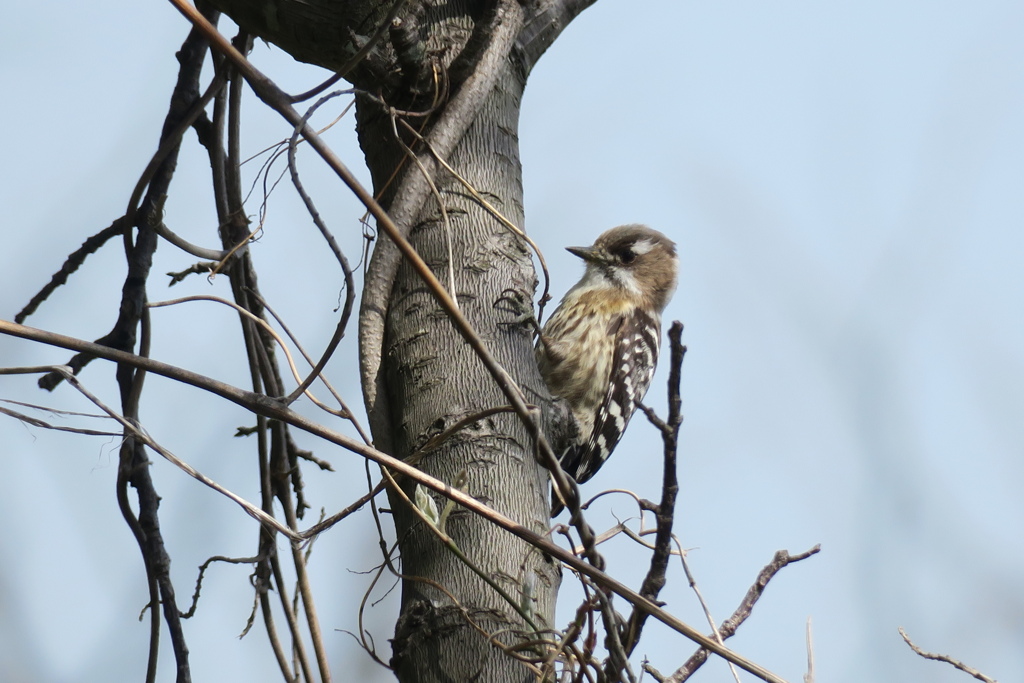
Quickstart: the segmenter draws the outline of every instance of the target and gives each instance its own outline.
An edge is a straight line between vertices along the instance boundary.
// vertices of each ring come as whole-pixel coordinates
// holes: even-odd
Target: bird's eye
[[[627,247],[622,249],[619,253],[619,257],[622,263],[627,265],[633,262],[636,258],[636,253],[631,249]]]

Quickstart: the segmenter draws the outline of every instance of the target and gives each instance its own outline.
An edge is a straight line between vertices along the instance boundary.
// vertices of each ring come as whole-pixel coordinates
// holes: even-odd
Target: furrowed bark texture
[[[526,242],[495,219],[398,124],[399,135],[431,169],[439,198],[417,177],[421,172],[396,139],[390,108],[431,113],[404,119],[425,136],[458,131],[442,151],[448,163],[510,221],[523,227],[522,185],[517,136],[520,102],[528,71],[567,23],[593,0],[539,0],[533,3],[409,0],[396,7],[394,0],[337,2],[322,0],[215,0],[211,2],[252,33],[274,43],[299,59],[338,70],[363,48],[390,15],[398,18],[345,77],[364,93],[358,97],[357,127],[377,197],[438,278],[447,286],[496,359],[524,389],[527,400],[550,414],[549,398],[534,360],[532,334],[514,321],[534,295],[536,276]],[[369,269],[360,326],[364,392],[376,446],[403,458],[416,452],[426,441],[467,416],[509,403],[409,263],[394,258],[395,249],[382,234]],[[392,664],[400,681],[531,681],[529,670],[499,649],[536,637],[515,609],[439,540],[394,492],[390,492],[403,576],[402,606],[392,645]],[[513,413],[499,413],[470,424],[420,460],[419,466],[542,534],[548,527],[548,473],[535,461],[532,437]],[[551,628],[560,572],[548,557],[460,507],[449,516],[445,530],[465,556],[528,612],[537,628]],[[477,84],[483,57],[494,44],[505,45],[486,85],[469,108],[453,105]],[[513,26],[515,40],[494,41],[501,27]],[[413,487],[401,484],[411,500]]]
[[[402,681],[526,681],[530,673],[491,643],[485,634],[501,634],[496,641],[509,646],[531,636],[518,613],[440,542],[396,496],[390,496],[400,544],[404,577],[402,607],[394,638],[392,663]],[[398,268],[387,311],[382,351],[383,392],[391,417],[387,435],[394,453],[404,457],[462,418],[484,409],[508,404],[470,347],[459,335],[413,269],[404,261]],[[450,284],[464,314],[482,335],[496,358],[523,386],[538,392],[542,386],[533,357],[531,338],[520,325],[507,325],[514,317],[502,300],[512,295],[530,301],[537,281],[526,244],[479,206],[455,179],[442,172],[436,182],[448,217],[447,225],[435,197],[430,194],[415,212],[408,238],[441,281]],[[543,534],[547,524],[547,474],[533,458],[532,439],[516,416],[502,413],[476,422],[420,461],[421,468],[444,481],[462,484],[463,490]],[[509,59],[502,59],[496,83],[448,160],[451,165],[513,223],[523,225],[521,172],[517,136],[519,106],[525,79]],[[444,529],[468,558],[518,602],[527,602],[540,627],[550,626],[559,577],[557,569],[541,554],[478,517],[457,508]],[[427,50],[453,55],[449,70],[454,90],[489,38],[480,29],[491,20],[485,14],[440,17],[429,10],[417,20],[425,28]],[[360,112],[360,138],[379,191],[387,181],[398,158],[388,118],[371,103],[363,100]],[[385,192],[386,207],[404,201]]]

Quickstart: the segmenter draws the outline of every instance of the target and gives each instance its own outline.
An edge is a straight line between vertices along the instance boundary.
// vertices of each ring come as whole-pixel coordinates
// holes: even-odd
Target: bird
[[[565,400],[579,428],[575,440],[558,456],[563,470],[580,485],[594,476],[617,445],[638,403],[644,398],[654,373],[659,352],[661,316],[677,286],[678,261],[675,243],[662,233],[643,225],[633,224],[612,228],[600,235],[591,247],[567,247],[568,251],[586,262],[583,277],[567,292],[541,331],[534,351],[541,375],[551,395]],[[557,515],[564,505],[553,492],[551,516]]]

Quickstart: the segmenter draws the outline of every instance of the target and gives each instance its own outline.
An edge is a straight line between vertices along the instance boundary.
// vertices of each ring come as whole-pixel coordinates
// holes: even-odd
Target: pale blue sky
[[[558,296],[579,276],[580,264],[560,247],[585,243],[616,223],[645,222],[673,236],[683,258],[680,288],[666,315],[687,324],[679,531],[712,612],[723,620],[776,549],[800,552],[820,541],[823,553],[778,575],[731,646],[793,682],[804,673],[804,620],[813,617],[818,681],[964,681],[966,676],[912,656],[895,631],[901,625],[926,649],[948,652],[1003,681],[1024,679],[1024,186],[1024,6],[1013,2],[692,2],[600,0],[571,26],[536,67],[525,95],[520,132],[528,229],[546,252]],[[155,145],[187,25],[167,3],[22,3],[0,30],[0,82],[9,96],[0,116],[6,142],[0,196],[7,222],[0,259],[0,317],[10,319],[80,242],[119,216]],[[144,675],[147,626],[136,619],[146,599],[141,559],[114,502],[116,443],[56,435],[0,420],[0,516],[0,666],[6,680],[41,682],[138,680]],[[264,291],[308,348],[319,349],[333,330],[339,276],[291,190],[283,183],[272,197],[264,238],[253,248]],[[258,497],[249,446],[229,437],[247,416],[195,391],[153,377],[142,417],[155,438],[202,471],[252,500]],[[278,681],[262,628],[238,641],[252,601],[245,568],[219,566],[208,572],[199,613],[187,626],[195,680]],[[190,594],[196,566],[211,554],[251,555],[256,529],[236,507],[161,461],[153,465],[179,596]],[[391,680],[338,629],[355,631],[355,603],[376,560],[376,540],[364,516],[332,530],[315,545],[311,572],[338,680]],[[154,357],[245,385],[233,315],[208,303],[154,311]],[[111,245],[87,264],[28,324],[89,339],[105,333],[114,320],[123,272],[119,246]],[[167,223],[198,244],[214,243],[207,167],[191,135],[167,206]],[[653,497],[658,481],[656,433],[640,419],[589,490],[622,485]],[[330,175],[306,155],[305,180],[349,254],[358,253],[360,209]],[[306,475],[314,505],[335,511],[360,492],[361,462],[308,440],[340,473]],[[323,76],[261,43],[252,59],[290,91],[304,90]],[[2,377],[0,396],[85,411],[88,407],[67,389],[44,396],[29,378]],[[655,624],[640,651],[665,673],[688,656],[690,645]],[[250,100],[244,149],[253,154],[291,130]],[[0,337],[0,365],[63,362],[67,353]],[[393,594],[370,613],[368,624],[386,657],[396,603]],[[694,625],[703,622],[678,570],[663,598]],[[168,291],[153,277],[151,299],[225,291],[227,282],[193,279]],[[355,343],[347,339],[331,374],[354,406],[362,403],[348,369]],[[331,143],[364,178],[349,118],[330,133]],[[96,361],[82,376],[89,387],[116,405],[110,367]],[[609,546],[613,570],[636,580],[642,568],[627,544]],[[153,272],[184,269],[193,259],[163,244]],[[725,668],[709,665],[694,681],[725,681]],[[631,510],[615,499],[596,527]],[[186,327],[197,307],[205,312],[202,330]],[[661,372],[649,403],[664,406]]]

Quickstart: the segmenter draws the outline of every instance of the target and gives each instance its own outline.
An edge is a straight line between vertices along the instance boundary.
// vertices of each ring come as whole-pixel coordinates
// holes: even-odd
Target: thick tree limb
[[[596,2],[596,0],[539,0],[528,5],[526,19],[516,42],[516,47],[524,70],[528,74],[542,55],[554,42],[561,33],[576,16]]]

